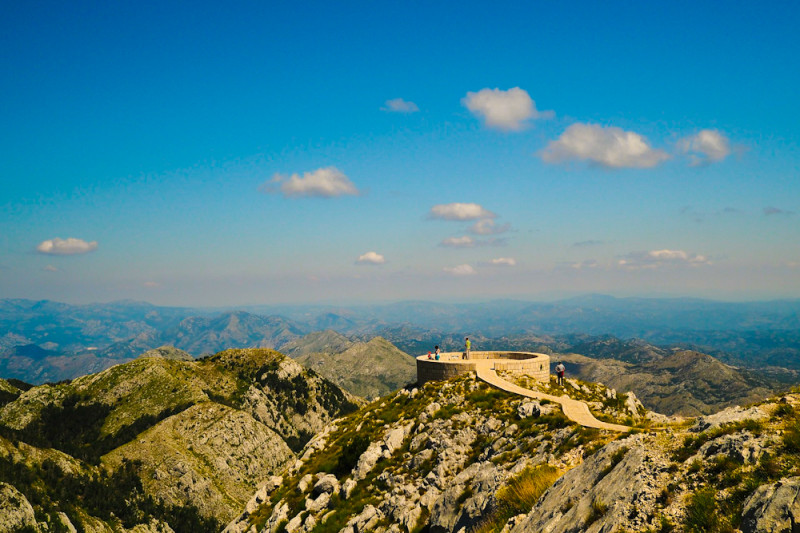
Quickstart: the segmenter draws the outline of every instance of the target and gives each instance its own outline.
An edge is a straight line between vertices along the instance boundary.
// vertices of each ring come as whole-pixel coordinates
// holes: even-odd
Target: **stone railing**
[[[527,352],[495,351],[470,351],[470,359],[463,359],[463,352],[447,352],[440,354],[440,360],[428,359],[427,355],[417,357],[417,381],[419,386],[428,381],[446,380],[475,370],[477,362],[490,361],[495,371],[506,371],[527,375],[539,381],[545,382],[549,380],[550,372],[550,358],[547,354]]]

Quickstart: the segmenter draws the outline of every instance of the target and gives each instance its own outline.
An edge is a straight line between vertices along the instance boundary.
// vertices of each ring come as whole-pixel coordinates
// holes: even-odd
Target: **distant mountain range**
[[[331,329],[351,340],[366,342],[379,335],[410,355],[428,352],[436,343],[446,349],[460,349],[467,334],[476,348],[579,350],[580,337],[590,340],[603,335],[624,342],[637,338],[659,351],[671,346],[708,353],[731,365],[762,369],[786,383],[794,382],[800,369],[800,300],[736,303],[689,299],[653,299],[588,296],[555,302],[539,303],[504,300],[457,305],[426,302],[405,302],[383,305],[344,307],[308,306],[265,306],[240,309],[199,309],[155,306],[142,302],[124,301],[105,304],[71,305],[58,302],[0,299],[0,376],[38,383],[71,378],[132,359],[145,351],[169,344],[196,357],[228,348],[261,347],[281,349],[311,332]],[[608,346],[610,356],[621,358],[616,346]]]

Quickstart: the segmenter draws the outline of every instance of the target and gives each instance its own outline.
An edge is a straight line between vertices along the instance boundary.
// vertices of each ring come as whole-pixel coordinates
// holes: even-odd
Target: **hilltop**
[[[526,533],[536,531],[600,533],[609,531],[664,532],[670,531],[745,532],[788,531],[791,526],[790,506],[800,486],[800,395],[793,394],[745,409],[738,407],[692,421],[675,420],[655,428],[653,419],[668,421],[665,417],[629,408],[629,398],[601,385],[576,381],[567,386],[588,401],[596,416],[636,424],[638,429],[629,435],[583,428],[569,421],[552,404],[527,400],[490,388],[469,375],[445,382],[427,382],[423,388],[403,389],[331,424],[308,444],[301,458],[282,477],[273,478],[251,497],[242,515],[228,525],[225,532],[310,532],[395,533],[427,531],[440,533],[475,532]]]
[[[376,337],[366,342],[350,341],[345,337],[333,331],[326,331],[312,334],[286,345],[285,350],[300,363],[332,381],[344,389],[356,395],[366,398],[378,398],[416,380],[416,367],[414,358],[403,352],[382,337]]]
[[[68,382],[33,387],[17,386],[16,382],[0,381],[0,481],[10,499],[30,503],[27,523],[44,523],[57,530],[69,522],[80,530],[115,531],[143,524],[167,525],[175,531],[218,531],[221,523],[232,518],[258,486],[293,463],[307,441],[335,418],[358,408],[357,400],[330,382],[276,351],[261,349],[232,349],[198,361],[186,361],[180,352],[168,349]]]

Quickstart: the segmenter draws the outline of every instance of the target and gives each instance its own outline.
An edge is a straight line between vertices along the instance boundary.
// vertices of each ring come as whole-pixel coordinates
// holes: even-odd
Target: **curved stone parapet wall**
[[[495,371],[505,371],[527,375],[539,381],[545,382],[549,381],[550,371],[550,358],[547,354],[527,352],[487,351],[471,351],[469,360],[462,359],[462,352],[448,352],[440,354],[440,360],[430,359],[425,355],[417,357],[417,384],[421,385],[428,381],[446,380],[475,370],[475,360],[492,360]]]

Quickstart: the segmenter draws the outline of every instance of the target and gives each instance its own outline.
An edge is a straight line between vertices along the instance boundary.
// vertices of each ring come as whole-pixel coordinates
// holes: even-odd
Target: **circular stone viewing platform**
[[[446,380],[470,372],[474,372],[479,361],[484,365],[489,363],[497,371],[505,371],[527,375],[541,382],[548,382],[550,374],[550,358],[547,354],[527,352],[493,351],[470,351],[470,359],[462,359],[463,352],[450,352],[440,353],[440,360],[429,359],[427,354],[416,358],[417,372],[417,381],[419,386],[429,381]]]

